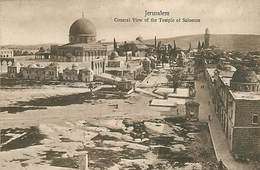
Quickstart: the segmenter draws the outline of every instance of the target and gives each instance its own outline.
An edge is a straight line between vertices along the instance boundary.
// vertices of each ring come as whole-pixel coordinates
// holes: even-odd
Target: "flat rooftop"
[[[153,106],[168,107],[177,107],[177,105],[186,105],[184,104],[188,101],[187,99],[179,98],[170,98],[166,99],[153,99],[150,105]]]
[[[217,68],[207,68],[206,70],[210,76],[212,83],[214,79],[214,73],[216,69]]]
[[[234,91],[230,90],[230,92],[234,98],[234,99],[239,100],[260,100],[260,92],[248,92]]]
[[[230,77],[221,77],[221,79],[225,85],[229,86],[230,88],[230,81],[233,79]]]
[[[234,71],[228,71],[220,70],[219,73],[220,76],[226,78],[232,78],[232,77],[234,73]],[[214,79],[214,73],[216,69],[217,68],[208,68],[206,69],[210,76],[212,82]]]
[[[221,70],[219,74],[220,74],[220,76],[226,77],[230,77],[231,79],[232,75],[233,77],[234,71],[225,71]]]
[[[132,65],[129,67],[125,66],[121,67],[106,67],[106,71],[134,71],[142,67],[141,65]]]
[[[172,88],[159,88],[154,92],[161,95],[168,94],[168,97],[175,98],[188,98],[190,97],[189,93],[189,89],[187,88],[178,88],[176,89],[176,93],[173,93],[174,89]]]

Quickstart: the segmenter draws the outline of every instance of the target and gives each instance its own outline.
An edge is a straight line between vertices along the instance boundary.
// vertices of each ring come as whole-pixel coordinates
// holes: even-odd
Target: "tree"
[[[159,41],[157,45],[157,51],[159,51],[161,47],[161,41]]]
[[[205,44],[206,43],[202,42],[201,49],[204,49]]]
[[[114,37],[114,51],[117,51],[118,46],[117,48],[117,43]]]
[[[182,69],[171,69],[169,73],[170,74],[166,74],[168,75],[166,76],[168,80],[168,82],[171,82],[172,84],[172,88],[174,88],[174,93],[176,93],[177,88],[180,86],[183,74],[182,71]]]
[[[175,40],[174,41],[173,54],[173,58],[176,58],[177,56],[177,46]]]
[[[184,64],[183,61],[184,60],[182,55],[180,54],[179,54],[176,61],[178,66],[183,67]]]
[[[198,50],[201,50],[201,44],[199,40],[198,45]]]
[[[188,51],[191,51],[192,47],[191,46],[191,42],[189,43],[189,47]]]
[[[171,44],[168,44],[168,54],[170,54],[172,50],[172,48]]]
[[[125,41],[124,40],[123,51],[124,52],[126,57],[127,57],[127,53],[129,49],[128,46],[127,42]]]
[[[88,87],[90,90],[90,92],[91,96],[95,96],[94,92],[93,94],[93,89],[95,88],[93,83],[91,81],[88,85]]]
[[[161,41],[159,41],[157,45],[156,51],[157,57],[157,61],[160,62],[161,60]]]
[[[174,42],[174,50],[173,48],[174,52],[176,52],[177,47],[176,44],[175,39]]]
[[[173,61],[173,49],[171,45],[172,44],[168,44],[168,51],[169,61],[168,61],[171,65]]]

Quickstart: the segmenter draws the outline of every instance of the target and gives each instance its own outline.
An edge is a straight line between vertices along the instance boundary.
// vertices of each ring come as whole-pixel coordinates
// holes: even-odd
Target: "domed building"
[[[96,40],[96,29],[93,23],[89,20],[85,18],[81,18],[77,20],[71,25],[71,26],[69,30],[69,42],[72,43],[86,43],[95,42]]]
[[[119,57],[119,55],[116,51],[112,51],[109,57],[109,60],[113,60]]]
[[[96,27],[91,21],[83,17],[73,22],[69,29],[69,43],[64,45],[59,46],[55,45],[51,46],[51,55],[50,59],[54,62],[71,62],[76,63],[80,67],[84,66],[84,68],[89,68],[96,74],[105,73],[105,67],[108,56],[108,46],[100,43],[96,41]]]
[[[237,91],[242,91],[246,92],[249,91],[256,92],[260,90],[258,77],[257,76],[255,72],[245,67],[240,67],[242,68],[237,69],[234,73],[230,82],[231,89]]]

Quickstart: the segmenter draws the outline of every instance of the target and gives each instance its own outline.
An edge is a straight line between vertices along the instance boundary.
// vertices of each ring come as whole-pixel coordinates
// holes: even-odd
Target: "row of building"
[[[235,155],[241,157],[241,156],[248,157],[260,155],[260,80],[260,76],[255,73],[254,71],[242,66],[237,69],[230,65],[225,64],[223,65],[219,65],[214,68],[206,68],[205,73],[214,105],[215,112],[217,115],[221,123],[227,139],[231,152]]]
[[[70,81],[76,81],[89,82],[93,81],[94,72],[90,69],[86,67],[87,68],[79,68],[75,65],[71,65],[73,66],[71,68],[67,67],[64,69],[62,71],[58,64],[54,63],[50,63],[50,64],[45,66],[38,64],[31,64],[27,66],[18,63],[8,67],[8,73],[7,73],[9,78],[13,78],[29,80],[42,81],[55,81],[59,80]]]
[[[260,66],[257,61],[259,61],[259,57],[256,57],[259,53],[252,53],[255,57],[244,57],[241,53],[233,51],[234,52],[227,52],[215,47],[213,48],[203,48],[194,53],[195,59],[196,72],[200,73],[202,70],[204,72],[209,89],[211,98],[214,105],[214,111],[218,118],[221,124],[227,140],[230,150],[235,157],[244,159],[251,158],[256,158],[260,156],[260,72],[257,72]],[[204,36],[205,44],[209,44],[209,36],[207,30]]]
[[[0,48],[0,58],[6,58],[13,57],[13,50],[12,49],[4,48]]]
[[[99,75],[103,73],[107,73],[120,78],[124,77],[125,79],[132,80],[138,79],[138,76],[144,72],[147,73],[151,72],[152,68],[152,62],[149,58],[141,59],[132,59],[128,61],[123,57],[118,57],[117,53],[113,51],[112,55],[110,55],[108,60],[95,60],[95,62],[91,62],[90,67],[88,63],[83,63],[81,62],[77,64],[69,62],[64,63],[58,62],[46,64],[46,62],[39,64],[33,64],[25,65],[18,63],[14,63],[10,66],[8,66],[7,70],[7,74],[9,78],[23,79],[29,80],[44,81],[55,81],[59,80],[68,81],[72,81],[76,82],[77,81],[88,82],[93,81],[94,75]]]

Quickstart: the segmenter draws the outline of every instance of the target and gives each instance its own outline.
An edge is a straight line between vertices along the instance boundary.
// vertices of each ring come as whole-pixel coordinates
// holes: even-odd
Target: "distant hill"
[[[210,45],[213,45],[225,50],[234,50],[243,52],[254,51],[260,51],[260,35],[240,34],[211,34],[210,37]],[[198,44],[198,40],[202,42],[204,38],[204,37],[203,33],[199,35],[194,35],[180,36],[168,38],[163,38],[161,39],[158,37],[157,41],[161,41],[166,44],[171,43],[173,46],[173,42],[175,39],[177,47],[179,47],[183,49],[187,49],[189,48],[189,44],[191,41],[192,48],[197,48]],[[50,48],[50,45],[55,45],[55,43],[50,43],[46,44],[24,45],[6,45],[3,47],[11,48],[28,49],[39,49],[40,47],[44,47],[45,49]],[[151,39],[149,40],[142,40],[146,43],[153,44],[155,40]],[[111,42],[106,42],[109,43],[113,43]]]
[[[14,45],[12,44],[8,45],[4,45],[3,47],[16,49],[31,50],[36,50],[40,48],[41,47],[43,47],[45,49],[50,48],[51,45],[57,45],[59,44],[51,43],[47,43],[45,44],[41,44],[25,45]]]
[[[213,45],[225,50],[235,50],[243,52],[254,51],[260,51],[260,35],[239,34],[211,34],[210,37],[210,45]],[[189,44],[191,41],[192,48],[197,48],[198,44],[198,40],[202,42],[204,40],[204,36],[205,35],[202,34],[198,35],[193,35],[181,36],[169,38],[157,39],[157,41],[161,41],[166,44],[173,44],[174,39],[176,42],[177,47],[184,48],[182,49],[187,49],[189,48]],[[154,40],[145,40],[146,43],[154,43]]]

